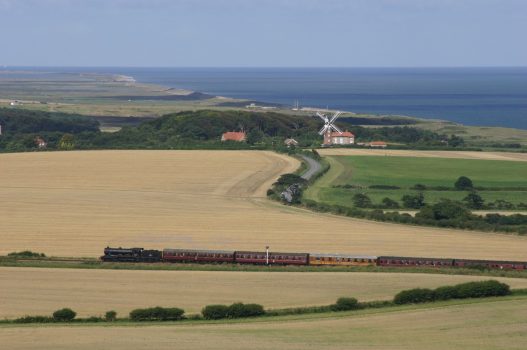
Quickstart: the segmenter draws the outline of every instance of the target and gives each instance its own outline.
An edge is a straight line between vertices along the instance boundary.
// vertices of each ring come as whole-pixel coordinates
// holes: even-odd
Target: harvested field
[[[344,252],[360,254],[427,256],[525,260],[527,248],[527,237],[408,226],[338,217],[284,206],[264,199],[265,191],[279,174],[293,171],[299,165],[295,159],[268,152],[248,151],[87,151],[83,152],[43,152],[0,155],[0,220],[2,224],[0,254],[28,249],[56,256],[100,256],[104,246],[142,246],[150,248],[173,247],[219,249],[262,249],[269,244],[273,250],[319,252]]]
[[[269,272],[148,271],[87,270],[27,268],[0,268],[0,279],[2,283],[2,307],[0,311],[0,318],[14,318],[26,315],[49,314],[63,307],[71,307],[82,316],[103,315],[105,311],[116,310],[122,317],[135,308],[158,306],[175,306],[183,308],[189,313],[199,313],[202,307],[209,304],[243,302],[257,302],[268,308],[281,308],[332,304],[338,297],[353,296],[363,301],[391,299],[400,290],[417,287],[433,288],[444,285],[491,279],[490,277],[403,273]],[[527,288],[527,279],[498,278],[514,288]]]
[[[487,152],[465,151],[432,151],[410,150],[373,149],[355,149],[333,148],[323,149],[318,151],[320,155],[326,156],[335,155],[348,155],[346,156],[359,155],[396,156],[409,157],[425,157],[446,158],[469,159],[499,160],[522,161],[527,161],[527,153],[501,152]]]
[[[445,349],[474,350],[524,349],[527,342],[527,298],[512,299],[508,298],[478,303],[466,303],[444,307],[392,309],[382,309],[371,313],[359,312],[349,315],[334,315],[322,318],[318,315],[291,319],[274,320],[228,324],[178,325],[161,325],[138,327],[127,326],[113,327],[98,326],[0,327],[0,336],[5,347],[12,350],[28,350],[33,349],[46,350],[77,349],[81,350],[104,349],[111,340],[111,348],[116,350],[145,349],[174,349],[177,343],[177,349],[279,349],[288,350],[311,349],[384,349],[388,350],[413,349],[441,350]]]

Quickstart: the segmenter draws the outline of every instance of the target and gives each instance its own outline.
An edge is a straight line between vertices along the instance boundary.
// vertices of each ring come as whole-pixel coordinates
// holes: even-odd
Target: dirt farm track
[[[365,221],[314,213],[273,203],[265,199],[265,191],[280,174],[293,171],[300,164],[294,159],[268,152],[246,151],[86,151],[82,152],[42,152],[0,155],[0,254],[27,249],[57,256],[99,256],[104,246],[142,246],[152,248],[174,247],[220,249],[262,249],[269,244],[273,250],[318,252],[343,252],[367,254],[414,255],[527,260],[527,237],[398,225]]]

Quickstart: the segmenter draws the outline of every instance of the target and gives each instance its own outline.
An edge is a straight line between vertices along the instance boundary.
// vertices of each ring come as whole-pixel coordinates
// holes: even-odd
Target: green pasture
[[[523,187],[527,189],[527,162],[521,162],[490,160],[477,160],[434,158],[362,156],[332,156],[327,158],[331,166],[330,171],[319,181],[306,191],[305,198],[319,201],[330,204],[336,204],[348,206],[352,205],[353,196],[357,193],[366,193],[374,203],[380,203],[383,198],[387,197],[400,202],[402,197],[407,194],[418,194],[412,187],[417,184],[428,186],[447,186],[453,189],[448,191],[427,190],[423,192],[426,203],[434,203],[442,199],[462,200],[468,192],[453,190],[455,181],[461,176],[466,176],[471,179],[476,187],[494,188],[499,190],[485,191],[478,192],[487,203],[502,199],[517,204],[522,202],[527,203],[527,191],[513,190],[506,190],[513,187]],[[373,185],[382,185],[397,186],[401,189],[369,189]],[[349,188],[335,187],[333,186],[352,185],[360,188]]]

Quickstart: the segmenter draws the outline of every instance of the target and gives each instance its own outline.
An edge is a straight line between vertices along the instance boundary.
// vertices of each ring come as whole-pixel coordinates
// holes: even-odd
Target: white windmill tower
[[[331,137],[332,129],[340,134],[344,133],[338,128],[338,127],[334,125],[334,123],[338,118],[341,114],[341,113],[342,112],[338,111],[330,118],[324,114],[317,112],[316,115],[321,118],[324,122],[324,125],[319,132],[319,134],[324,136],[324,140],[323,145],[331,145]]]

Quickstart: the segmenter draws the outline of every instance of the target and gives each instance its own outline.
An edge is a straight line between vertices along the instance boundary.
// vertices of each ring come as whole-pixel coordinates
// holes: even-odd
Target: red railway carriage
[[[454,259],[454,266],[459,267],[475,267],[475,268],[479,267],[491,269],[506,269],[523,270],[527,269],[527,262],[503,261],[478,260],[459,259]]]
[[[309,254],[305,253],[291,253],[269,252],[269,258],[268,263],[272,265],[308,265],[309,259]],[[267,264],[266,253],[267,252],[237,251],[235,253],[235,262],[243,264]]]
[[[377,264],[380,266],[410,267],[426,266],[431,267],[444,267],[453,266],[453,259],[435,258],[408,257],[407,257],[380,256],[382,257],[378,257]]]
[[[172,262],[195,262],[224,263],[222,262],[230,263],[234,263],[234,251],[214,250],[201,250],[179,249],[163,249],[163,261]]]

